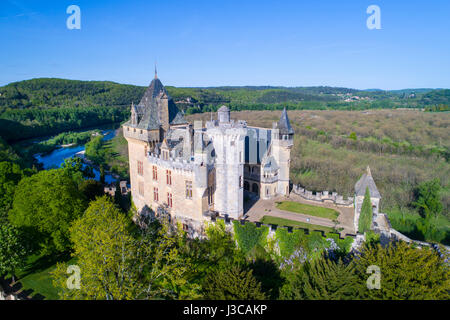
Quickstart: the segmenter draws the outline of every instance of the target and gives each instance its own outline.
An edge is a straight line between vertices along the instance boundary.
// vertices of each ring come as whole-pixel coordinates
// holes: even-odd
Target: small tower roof
[[[356,196],[364,196],[366,191],[367,186],[369,189],[370,194],[372,198],[381,198],[381,196],[377,188],[374,180],[371,174],[370,168],[368,165],[365,172],[355,185],[355,192]]]
[[[222,106],[218,109],[218,112],[228,112],[230,111],[228,107],[224,105]]]
[[[282,113],[280,119],[277,124],[277,128],[279,129],[281,135],[282,134],[294,134],[294,131],[290,124],[290,122],[287,113],[286,108],[284,108]]]

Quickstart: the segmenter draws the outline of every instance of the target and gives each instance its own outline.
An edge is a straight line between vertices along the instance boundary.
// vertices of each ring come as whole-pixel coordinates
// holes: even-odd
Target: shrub
[[[368,188],[367,186],[362,206],[358,224],[358,231],[362,233],[364,233],[370,230],[372,222],[372,207],[370,197],[370,193]]]

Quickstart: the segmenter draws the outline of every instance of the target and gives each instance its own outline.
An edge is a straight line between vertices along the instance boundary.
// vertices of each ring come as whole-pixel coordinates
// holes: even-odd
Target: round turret
[[[218,118],[219,122],[223,122],[226,123],[230,122],[230,110],[225,105],[221,107],[220,107],[218,111]]]

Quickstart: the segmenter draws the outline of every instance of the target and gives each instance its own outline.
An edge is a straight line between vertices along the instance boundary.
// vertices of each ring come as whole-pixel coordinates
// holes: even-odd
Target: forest
[[[11,83],[0,88],[0,135],[9,142],[56,134],[61,132],[123,121],[129,117],[129,107],[132,102],[138,103],[146,87],[121,84],[105,81],[84,81],[49,78],[41,78]],[[410,108],[425,108],[429,111],[447,111],[450,99],[450,90],[436,90],[428,89],[387,91],[379,90],[359,90],[346,88],[324,87],[244,87],[182,88],[167,86],[168,91],[178,106],[187,114],[214,112],[223,104],[227,104],[232,111],[251,110],[281,110],[284,106],[291,110],[352,110]]]

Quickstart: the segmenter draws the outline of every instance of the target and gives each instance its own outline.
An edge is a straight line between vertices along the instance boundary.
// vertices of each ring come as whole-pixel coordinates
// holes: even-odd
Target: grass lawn
[[[279,226],[288,226],[305,228],[311,230],[309,231],[318,230],[323,231],[326,233],[335,231],[332,229],[334,228],[329,227],[312,224],[291,220],[275,217],[266,215],[259,221],[265,224],[275,224]]]
[[[66,261],[70,262],[75,261],[74,258],[70,259],[70,256],[65,255],[61,256],[50,256],[30,255],[27,260],[27,265],[22,269],[16,272],[16,281],[21,283],[24,291],[32,290],[33,291],[30,295],[34,297],[43,297],[47,300],[59,300],[58,289],[53,286],[52,281],[53,279],[50,273],[55,269],[56,263]]]
[[[276,203],[276,207],[281,210],[289,211],[291,212],[314,216],[326,218],[333,220],[339,216],[339,212],[333,209],[322,207],[311,205],[301,203],[292,201],[283,201]]]

